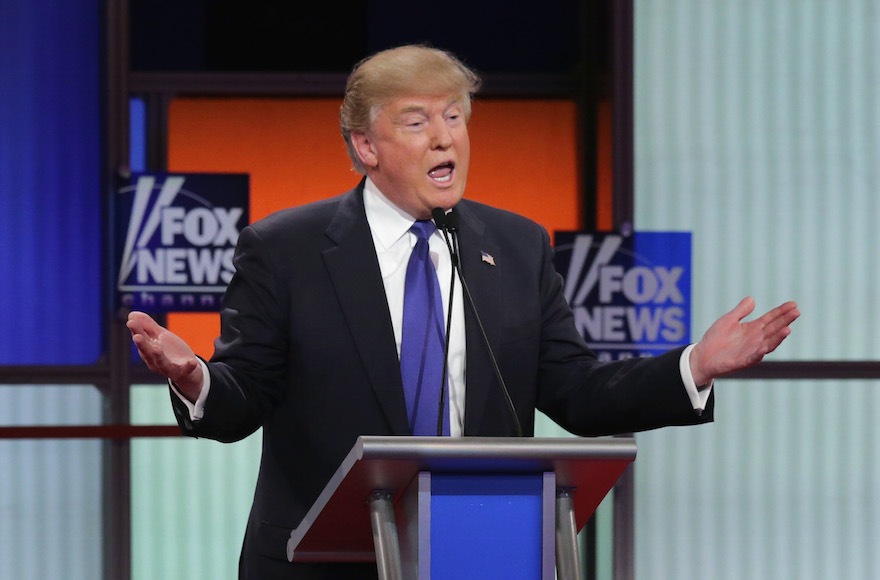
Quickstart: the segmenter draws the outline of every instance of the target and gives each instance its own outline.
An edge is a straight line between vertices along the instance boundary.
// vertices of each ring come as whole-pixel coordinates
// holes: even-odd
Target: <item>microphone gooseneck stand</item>
[[[460,266],[457,232],[458,226],[458,215],[453,211],[446,213],[440,208],[435,208],[432,212],[432,217],[435,223],[442,233],[448,248],[453,268],[451,275],[446,338],[444,349],[443,383],[441,385],[440,404],[438,414],[438,435],[442,434],[443,411],[445,404],[449,343],[454,284],[456,272],[461,283],[465,297],[476,322],[503,394],[514,424],[517,438],[523,436],[522,428],[513,402],[502,375],[496,358],[491,346]],[[450,243],[450,233],[452,240]]]

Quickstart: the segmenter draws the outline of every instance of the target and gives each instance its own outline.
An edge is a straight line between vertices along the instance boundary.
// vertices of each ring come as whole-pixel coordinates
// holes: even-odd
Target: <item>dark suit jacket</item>
[[[263,427],[263,456],[241,560],[242,578],[318,578],[327,568],[297,567],[286,562],[286,541],[360,434],[409,435],[403,390],[390,316],[374,247],[363,207],[363,182],[357,188],[338,197],[277,213],[243,230],[235,256],[236,274],[226,293],[215,353],[210,363],[211,386],[203,419],[193,424],[185,408],[173,396],[177,417],[185,434],[234,442]],[[562,280],[554,270],[548,234],[537,224],[514,214],[463,199],[458,206],[462,268],[526,435],[532,436],[535,407],[577,435],[597,435],[636,431],[674,424],[690,424],[712,420],[712,400],[701,417],[697,417],[683,387],[679,370],[680,349],[652,358],[599,364],[578,333],[562,292]],[[471,311],[466,307],[466,395],[464,435],[469,436],[513,436],[515,428]],[[334,571],[326,577],[354,577],[355,571]],[[494,257],[494,267],[481,259],[481,250]],[[375,577],[375,565],[365,568],[367,576]]]

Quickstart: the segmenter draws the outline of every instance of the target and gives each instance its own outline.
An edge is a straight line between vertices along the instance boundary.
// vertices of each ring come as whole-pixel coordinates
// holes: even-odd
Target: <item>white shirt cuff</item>
[[[694,409],[700,415],[705,408],[712,390],[714,379],[711,380],[705,385],[696,386],[692,373],[689,360],[691,352],[695,345],[691,344],[683,350],[680,360],[680,372],[686,391]]]
[[[197,360],[202,367],[203,375],[203,385],[198,397],[194,404],[181,394],[173,382],[169,380],[169,386],[176,395],[186,406],[189,410],[190,414],[190,420],[195,421],[200,420],[204,414],[204,405],[210,389],[210,375],[206,363],[201,359]]]

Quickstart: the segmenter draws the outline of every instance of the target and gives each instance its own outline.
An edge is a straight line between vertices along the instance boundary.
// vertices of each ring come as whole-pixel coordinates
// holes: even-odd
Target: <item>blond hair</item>
[[[366,171],[351,140],[352,132],[366,133],[371,127],[382,106],[393,99],[408,96],[421,96],[460,95],[466,121],[471,117],[471,97],[479,88],[480,80],[477,74],[465,66],[460,60],[450,53],[423,45],[408,45],[380,52],[359,62],[354,68],[348,79],[344,99],[340,111],[340,123],[342,134],[355,170],[363,175]]]

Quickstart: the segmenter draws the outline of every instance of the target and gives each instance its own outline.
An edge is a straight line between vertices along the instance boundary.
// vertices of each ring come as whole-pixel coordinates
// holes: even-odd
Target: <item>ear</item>
[[[355,149],[362,163],[369,168],[374,168],[378,166],[378,159],[375,147],[371,138],[366,133],[356,132],[351,132],[351,139]]]

